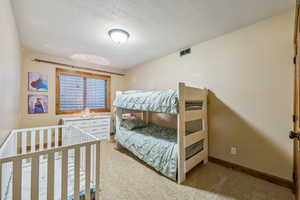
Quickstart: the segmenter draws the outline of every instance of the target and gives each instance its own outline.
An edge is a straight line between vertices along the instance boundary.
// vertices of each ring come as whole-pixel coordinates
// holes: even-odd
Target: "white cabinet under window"
[[[88,133],[93,135],[100,139],[101,140],[108,140],[110,137],[110,124],[111,116],[109,115],[104,115],[102,116],[80,117],[64,118],[62,118],[62,123],[65,125],[69,125],[76,126],[83,130],[88,132]]]

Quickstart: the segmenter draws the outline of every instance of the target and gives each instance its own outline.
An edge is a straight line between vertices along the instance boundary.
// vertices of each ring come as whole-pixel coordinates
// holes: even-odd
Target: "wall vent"
[[[180,52],[180,56],[184,56],[191,53],[191,48],[186,48],[188,49],[185,49],[181,51]]]

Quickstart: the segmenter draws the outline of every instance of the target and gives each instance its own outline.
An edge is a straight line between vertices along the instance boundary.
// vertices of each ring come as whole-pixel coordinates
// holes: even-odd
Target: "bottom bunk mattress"
[[[27,200],[31,200],[31,162],[27,161],[28,160],[23,160],[22,167],[22,199]],[[47,199],[47,158],[42,156],[40,157],[39,178],[39,199]],[[56,153],[55,158],[55,174],[53,174],[55,182],[54,187],[54,200],[61,200],[61,166],[62,168],[61,161],[61,155],[58,153]],[[7,171],[3,178],[4,182],[2,191],[4,191],[3,200],[12,200],[12,164],[5,164],[3,170]],[[74,152],[69,152],[68,163],[68,200],[74,200],[74,195],[73,197],[74,189]],[[85,170],[82,168],[80,168],[80,199],[84,199],[85,192]],[[95,187],[93,181],[91,181],[91,196],[94,197],[95,191]]]
[[[122,126],[118,126],[118,130],[116,136],[116,140],[124,147],[130,151],[139,158],[159,172],[175,181],[177,180],[177,166],[178,156],[177,133],[177,129],[173,128],[164,128],[154,124],[149,124],[147,127],[130,130]],[[186,150],[186,158],[190,158],[199,152],[203,149],[203,144],[204,143],[200,142],[190,146]]]

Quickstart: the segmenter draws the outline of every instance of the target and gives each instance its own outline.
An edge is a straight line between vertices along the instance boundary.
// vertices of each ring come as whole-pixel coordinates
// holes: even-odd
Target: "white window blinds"
[[[91,110],[106,109],[107,107],[107,81],[99,78],[95,78],[83,77],[74,75],[60,74],[60,110],[64,112],[65,111],[74,111],[83,110],[87,108]]]
[[[86,78],[86,90],[87,96],[86,94],[87,99],[87,103],[86,106],[90,109],[105,109],[107,104],[106,103],[106,93],[107,95],[106,88],[106,82],[108,81],[104,80],[95,78]]]
[[[60,77],[60,107],[61,111],[68,111],[83,110],[84,108],[84,77],[66,75],[62,74]]]

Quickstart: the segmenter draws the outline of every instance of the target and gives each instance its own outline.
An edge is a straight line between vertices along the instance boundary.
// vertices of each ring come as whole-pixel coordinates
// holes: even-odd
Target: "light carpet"
[[[101,190],[100,194],[101,200],[294,200],[294,196],[291,190],[239,172],[211,163],[204,165],[200,165],[196,167],[188,174],[187,179],[183,185],[177,184],[171,180],[159,174],[139,161],[126,150],[114,150],[114,143],[101,142],[101,177],[100,186]]]

